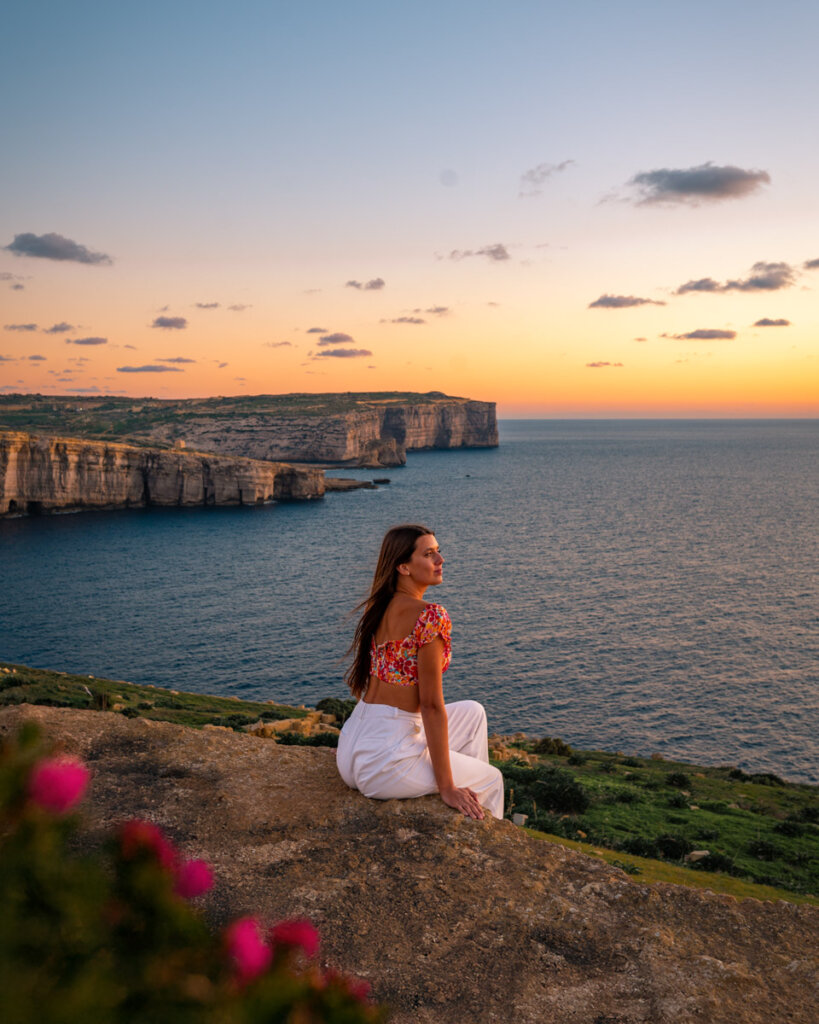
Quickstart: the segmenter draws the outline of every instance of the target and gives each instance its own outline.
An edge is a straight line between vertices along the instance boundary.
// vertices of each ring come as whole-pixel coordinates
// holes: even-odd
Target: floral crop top
[[[373,635],[370,653],[370,672],[380,680],[389,684],[407,686],[418,684],[417,652],[419,648],[431,642],[438,636],[442,639],[444,647],[442,671],[447,671],[451,658],[451,621],[445,609],[438,604],[427,604],[419,616],[411,633],[399,641],[387,641],[377,646]]]

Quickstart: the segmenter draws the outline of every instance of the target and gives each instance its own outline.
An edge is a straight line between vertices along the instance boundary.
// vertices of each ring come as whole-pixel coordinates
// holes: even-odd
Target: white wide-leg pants
[[[345,783],[370,798],[382,799],[418,797],[438,792],[420,712],[410,713],[384,704],[369,704],[360,700],[341,730],[337,751],[337,763],[340,774]],[[472,789],[485,809],[496,818],[502,818],[504,809],[503,779],[499,770],[489,764],[486,714],[481,704],[468,700],[446,704],[451,766],[454,784],[458,787]]]

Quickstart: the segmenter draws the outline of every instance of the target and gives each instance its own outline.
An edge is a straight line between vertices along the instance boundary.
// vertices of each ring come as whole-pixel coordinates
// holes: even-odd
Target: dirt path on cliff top
[[[272,920],[305,915],[321,929],[322,960],[371,980],[376,996],[392,1005],[395,1024],[545,1024],[765,1024],[816,1023],[819,910],[810,906],[743,900],[675,886],[639,884],[602,862],[553,844],[528,838],[508,822],[473,822],[446,808],[437,797],[376,803],[346,788],[337,775],[332,749],[282,746],[265,739],[219,730],[198,730],[99,712],[23,706],[0,711],[0,732],[13,731],[23,719],[34,719],[65,750],[82,756],[95,773],[85,805],[88,844],[97,843],[122,818],[141,815],[161,825],[189,856],[203,856],[213,864],[218,882],[203,904],[214,924],[251,912]]]

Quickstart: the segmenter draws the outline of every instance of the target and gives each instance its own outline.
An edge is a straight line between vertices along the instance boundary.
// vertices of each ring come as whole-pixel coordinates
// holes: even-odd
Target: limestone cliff
[[[442,396],[411,403],[362,400],[355,409],[331,414],[291,415],[271,412],[241,413],[217,417],[192,413],[178,419],[151,426],[143,435],[153,443],[168,444],[181,440],[198,449],[261,459],[280,459],[300,462],[343,463],[375,467],[405,464],[407,450],[498,446],[498,435],[495,404]]]
[[[207,455],[184,451],[143,448],[123,444],[51,437],[40,437],[18,432],[0,432],[0,515],[40,511],[125,508],[152,505],[170,506],[258,504],[267,501],[320,497],[324,492],[323,473],[319,470],[296,468],[288,465],[220,455]]]
[[[218,883],[203,903],[214,924],[251,912],[269,919],[306,915],[321,929],[323,961],[369,978],[376,996],[394,1007],[393,1024],[544,1024],[775,1024],[815,1024],[818,914],[815,907],[737,899],[670,885],[640,883],[602,862],[549,843],[528,838],[508,822],[467,820],[437,799],[373,802],[346,788],[337,775],[332,749],[279,746],[268,740],[217,729],[201,731],[108,713],[22,706],[0,712],[0,733],[33,718],[65,750],[84,757],[92,769],[85,844],[95,845],[124,817],[141,816],[157,822],[191,855],[209,859]]]

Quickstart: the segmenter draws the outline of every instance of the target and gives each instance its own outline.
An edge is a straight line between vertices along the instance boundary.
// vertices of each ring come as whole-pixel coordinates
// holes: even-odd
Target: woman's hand
[[[458,788],[454,786],[440,790],[440,795],[444,803],[448,806],[460,811],[465,815],[478,820],[483,820],[485,816],[484,810],[481,806],[475,793],[470,788]]]

